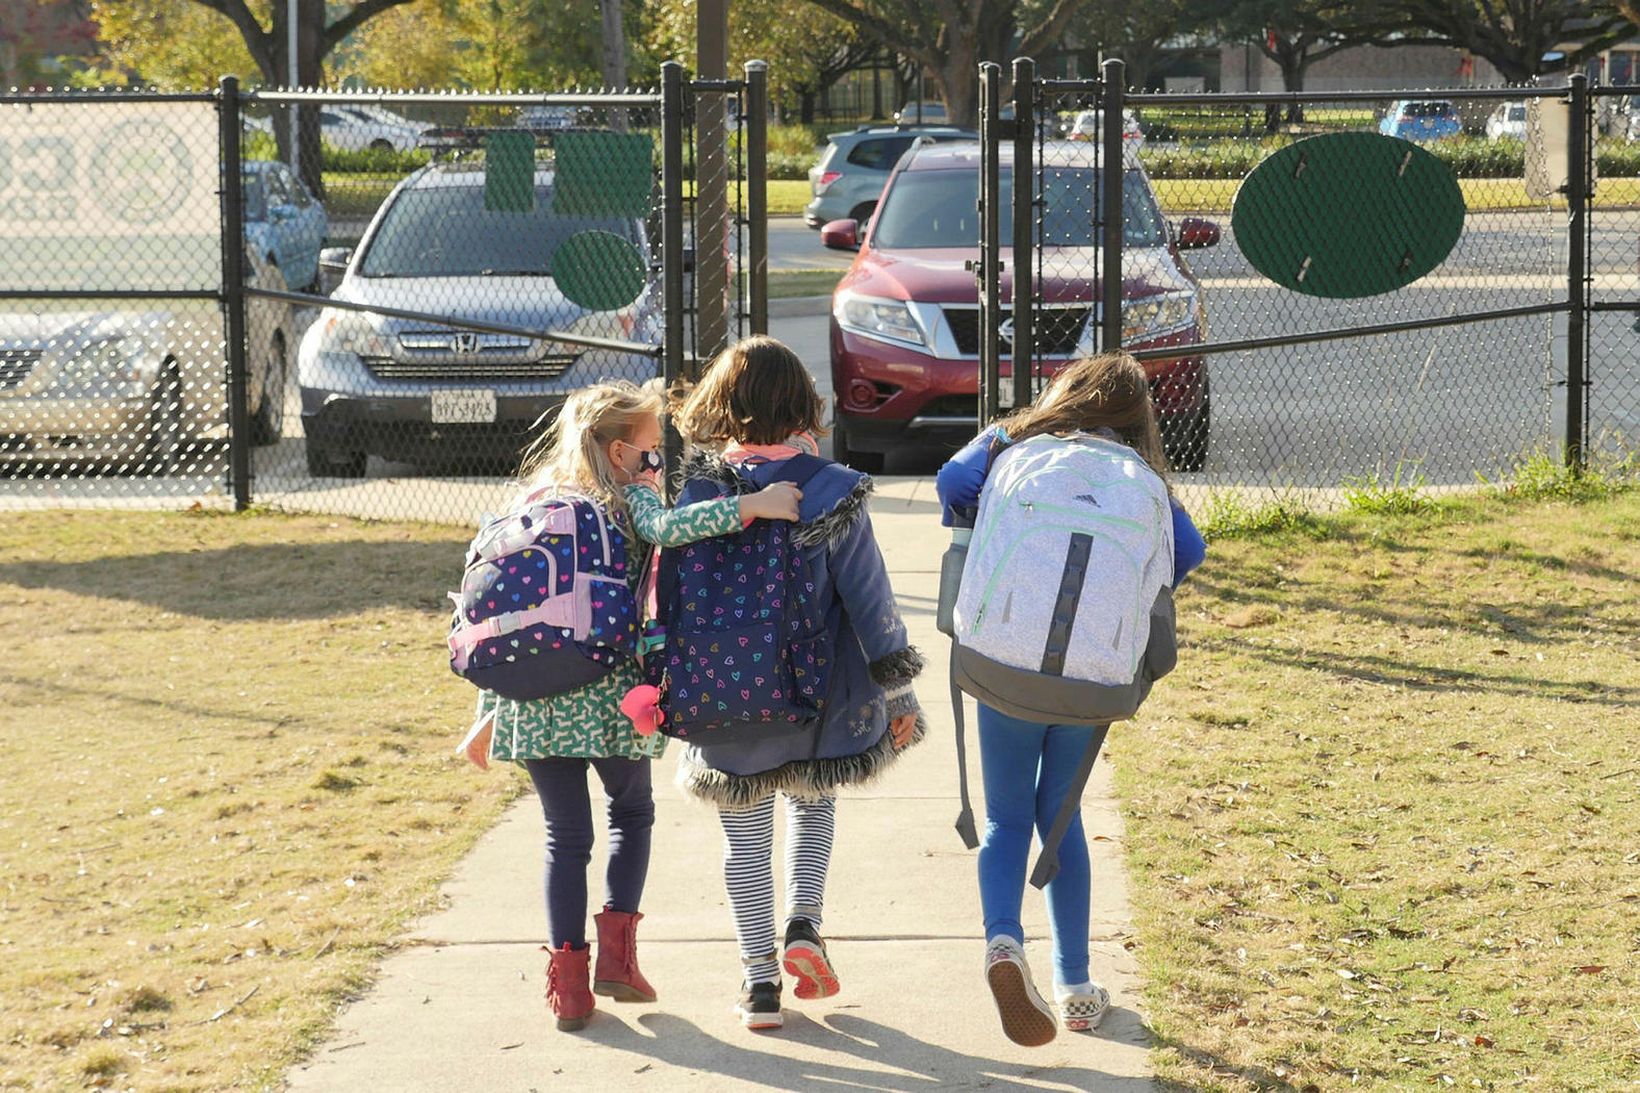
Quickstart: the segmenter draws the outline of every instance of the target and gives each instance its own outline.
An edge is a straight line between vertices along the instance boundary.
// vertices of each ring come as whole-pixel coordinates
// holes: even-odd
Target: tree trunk
[[[946,54],[934,73],[936,85],[941,89],[947,110],[948,124],[971,128],[977,125],[979,105],[978,57],[974,42],[961,35],[951,35]]]
[[[802,89],[799,93],[800,113],[799,120],[800,124],[807,125],[813,124],[815,120],[816,95],[811,89]]]
[[[602,20],[602,73],[604,86],[611,91],[625,90],[628,81],[625,36],[621,0],[600,0]],[[609,110],[607,122],[613,131],[624,132],[628,130],[628,112],[620,107]]]
[[[1291,49],[1281,49],[1278,61],[1281,68],[1284,90],[1290,93],[1299,93],[1303,91],[1306,72],[1310,62],[1305,47],[1298,46]],[[1304,120],[1304,111],[1302,103],[1295,102],[1288,104],[1286,110],[1286,123],[1294,125],[1302,124]]]

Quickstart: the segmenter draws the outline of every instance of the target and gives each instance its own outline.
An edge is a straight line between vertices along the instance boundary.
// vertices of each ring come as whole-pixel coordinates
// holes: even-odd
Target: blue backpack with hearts
[[[816,580],[795,536],[798,525],[759,519],[737,533],[704,540],[662,552],[659,601],[666,627],[664,655],[649,658],[652,679],[661,690],[662,733],[682,739],[718,743],[734,729],[802,728],[817,722],[824,708],[833,659],[832,636],[824,626],[824,606],[815,602]],[[787,460],[777,478],[801,486],[827,465],[825,460],[804,455]]]
[[[639,604],[629,585],[626,537],[599,502],[577,494],[549,490],[533,492],[507,514],[486,520],[469,548],[460,592],[450,593],[455,609],[448,638],[452,670],[479,687],[509,699],[534,700],[580,688],[600,678],[638,651]]]

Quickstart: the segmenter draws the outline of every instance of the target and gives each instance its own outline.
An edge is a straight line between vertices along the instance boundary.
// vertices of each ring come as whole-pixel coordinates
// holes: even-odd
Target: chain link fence
[[[682,379],[766,314],[766,263],[741,260],[749,247],[762,247],[763,125],[766,81],[759,65],[743,81],[690,81],[668,64],[662,89],[561,95],[240,91],[231,79],[215,94],[12,95],[0,104],[0,450],[0,504],[251,504],[379,518],[466,522],[501,502],[522,448],[545,428],[570,391],[601,380]]]
[[[1041,80],[1024,60],[1014,65],[1012,108],[1026,125],[982,117],[982,147],[1000,160],[995,201],[997,262],[984,271],[998,279],[994,371],[984,370],[981,403],[994,373],[997,393],[985,416],[1028,400],[1062,362],[1100,346],[1122,344],[1147,362],[1170,459],[1193,482],[1326,490],[1359,478],[1456,486],[1508,471],[1524,454],[1553,450],[1568,437],[1567,376],[1582,356],[1567,349],[1585,313],[1574,305],[1585,266],[1568,233],[1568,167],[1593,162],[1570,151],[1568,89],[1525,88],[1311,95],[1124,94],[1118,61],[1102,81]],[[1633,298],[1637,171],[1624,143],[1622,155],[1601,154],[1602,176],[1583,226],[1595,298]],[[1591,439],[1610,443],[1633,413],[1636,358],[1628,311],[1587,314]],[[1011,305],[1021,269],[1032,307],[1024,314]],[[1107,236],[1104,226],[1120,202],[1122,231]],[[1034,178],[1029,191],[1012,183],[1023,162]],[[1120,183],[1105,167],[1120,162]]]
[[[1630,457],[1640,445],[1640,85],[1597,88],[1591,93],[1590,123],[1593,201],[1588,220],[1587,250],[1589,312],[1585,329],[1588,384],[1586,440],[1591,456],[1620,459]]]

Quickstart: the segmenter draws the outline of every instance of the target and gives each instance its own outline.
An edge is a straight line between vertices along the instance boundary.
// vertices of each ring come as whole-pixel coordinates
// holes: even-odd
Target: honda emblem
[[[466,355],[477,353],[479,346],[479,334],[472,332],[460,332],[452,335],[452,347],[455,353]]]

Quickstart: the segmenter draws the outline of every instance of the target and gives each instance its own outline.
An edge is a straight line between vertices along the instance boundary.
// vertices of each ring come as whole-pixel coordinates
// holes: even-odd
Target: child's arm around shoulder
[[[643,540],[662,547],[675,547],[736,531],[756,518],[796,520],[801,493],[792,483],[776,483],[754,494],[709,499],[676,508],[667,507],[652,482],[638,481],[625,486],[625,498],[635,534]]]
[[[1174,538],[1175,564],[1174,588],[1178,586],[1189,573],[1200,565],[1205,559],[1206,547],[1205,541],[1189,515],[1176,498],[1170,498]]]
[[[977,505],[988,474],[993,440],[1006,439],[999,427],[993,426],[978,435],[942,466],[936,477],[936,492],[942,504],[942,523],[946,526],[953,526],[956,509],[971,509]]]

